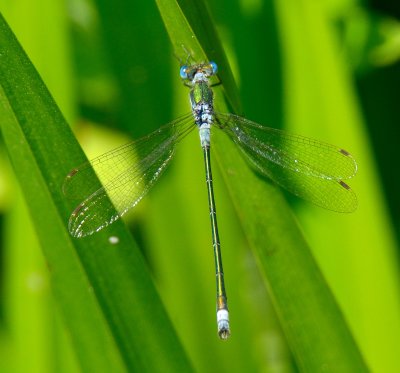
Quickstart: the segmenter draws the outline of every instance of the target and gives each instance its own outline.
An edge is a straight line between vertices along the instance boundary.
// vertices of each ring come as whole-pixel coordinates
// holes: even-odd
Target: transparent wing
[[[236,115],[216,113],[215,117],[217,127],[221,128],[240,148],[249,160],[259,171],[290,192],[315,204],[330,210],[341,212],[353,212],[357,206],[357,199],[354,192],[343,180],[353,177],[357,170],[357,165],[353,157],[346,150],[316,140],[263,126]]]
[[[127,212],[131,208],[137,205],[165,169],[173,155],[176,144],[195,127],[191,113],[190,113],[162,127],[149,135],[110,151],[72,170],[67,176],[63,185],[64,194],[68,197],[81,201],[70,216],[69,223],[69,232],[76,237],[84,237],[100,230],[112,223]]]

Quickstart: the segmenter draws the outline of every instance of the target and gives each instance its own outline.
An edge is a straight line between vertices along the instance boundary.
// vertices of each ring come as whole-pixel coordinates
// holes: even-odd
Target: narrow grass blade
[[[62,195],[61,186],[65,176],[72,167],[85,161],[83,154],[65,121],[41,80],[4,21],[0,17],[0,110],[2,135],[15,171],[24,193],[51,275],[54,292],[71,336],[79,360],[84,371],[150,371],[190,371],[191,367],[161,303],[141,254],[123,224],[119,222],[103,232],[81,240],[73,239],[69,234],[66,227],[69,215],[73,207]],[[118,238],[117,245],[109,241],[111,235]]]
[[[248,239],[259,260],[260,268],[265,277],[290,346],[300,370],[311,372],[326,370],[345,372],[362,372],[368,370],[333,296],[311,254],[290,210],[276,187],[268,182],[257,177],[247,166],[232,143],[221,137],[217,146],[213,147],[220,163],[222,172]],[[220,43],[217,37],[211,20],[202,1],[185,1],[157,2],[173,44],[177,49],[183,42],[190,51],[194,51],[194,58],[202,58],[198,51],[203,51],[207,57],[215,58],[215,48],[219,49]],[[235,102],[236,93],[233,85],[224,87],[230,102]],[[224,105],[220,96],[216,100],[221,109]],[[222,58],[221,72],[226,66],[226,59]]]

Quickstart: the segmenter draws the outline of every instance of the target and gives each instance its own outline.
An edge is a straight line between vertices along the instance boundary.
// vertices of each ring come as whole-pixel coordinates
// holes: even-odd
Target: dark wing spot
[[[340,149],[340,153],[341,153],[346,156],[350,156],[350,153],[343,149]]]
[[[341,180],[340,179],[339,183],[341,186],[348,190],[352,189],[350,187],[350,186]]]
[[[67,178],[72,178],[78,171],[78,169],[74,169],[72,170],[68,173]]]

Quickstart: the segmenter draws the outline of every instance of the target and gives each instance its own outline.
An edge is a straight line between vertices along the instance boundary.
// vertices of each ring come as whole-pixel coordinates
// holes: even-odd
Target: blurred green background
[[[334,295],[368,366],[373,372],[397,372],[400,364],[399,242],[400,234],[400,178],[397,162],[400,158],[396,150],[399,133],[400,106],[397,102],[400,79],[400,3],[396,1],[325,0],[320,2],[279,0],[208,1],[208,5],[238,85],[244,116],[272,127],[283,128],[341,146],[351,152],[358,161],[359,173],[350,183],[359,196],[359,209],[352,215],[343,215],[325,211],[287,195],[299,224]],[[265,284],[219,170],[215,166],[214,177],[233,333],[232,339],[225,345],[217,339],[215,330],[214,273],[202,156],[196,135],[192,135],[180,145],[173,162],[157,185],[133,212],[125,219],[146,260],[175,329],[195,369],[199,371],[264,372],[290,372],[298,370],[274,310]],[[186,88],[179,82],[179,67],[155,2],[89,0],[2,0],[0,9],[64,114],[89,158],[134,138],[141,137],[189,110]],[[79,371],[72,344],[52,297],[48,272],[32,225],[2,142],[0,142],[0,275],[0,372]]]

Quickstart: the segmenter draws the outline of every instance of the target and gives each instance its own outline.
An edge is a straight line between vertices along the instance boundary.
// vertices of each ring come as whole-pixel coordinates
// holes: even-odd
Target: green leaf
[[[46,88],[5,22],[1,16],[0,21],[0,99],[1,131],[7,150],[25,197],[50,271],[54,292],[70,334],[82,369],[86,371],[190,371],[191,367],[158,296],[145,263],[137,247],[121,221],[94,236],[83,239],[74,239],[69,235],[66,225],[73,206],[62,194],[61,186],[65,176],[72,167],[86,160],[69,128]],[[118,244],[111,244],[108,239],[111,235],[119,238]]]
[[[368,371],[365,363],[337,304],[318,267],[292,215],[279,190],[273,185],[257,177],[248,167],[234,146],[225,138],[215,133],[219,141],[213,149],[217,156],[220,168],[230,192],[244,231],[258,259],[261,271],[264,275],[289,344],[299,367],[303,371],[315,372],[323,369],[343,372]],[[223,53],[211,19],[203,2],[186,0],[165,2],[158,0],[157,3],[174,47],[178,54],[182,44],[192,53],[195,60],[200,60],[206,56],[215,60],[219,66],[221,74],[230,74],[226,59]],[[237,94],[233,84],[229,84],[229,79],[221,78],[229,102],[236,103]],[[222,97],[218,94],[216,101],[220,109],[225,106]],[[233,105],[234,109],[240,105]]]
[[[338,9],[330,9],[332,5],[302,1],[289,8],[282,2],[276,7],[282,35],[281,50],[285,60],[284,74],[287,78],[285,82],[287,125],[296,132],[302,131],[342,146],[353,154],[358,162],[359,172],[351,183],[358,195],[359,203],[357,211],[350,215],[333,214],[321,209],[299,208],[298,217],[324,273],[351,328],[355,338],[372,371],[393,371],[398,364],[398,351],[400,331],[399,271],[398,264],[393,258],[398,252],[389,213],[390,205],[397,206],[396,202],[388,200],[381,185],[380,176],[384,173],[383,168],[377,172],[375,156],[378,149],[371,149],[370,139],[379,132],[384,138],[385,148],[391,149],[384,122],[386,116],[393,123],[394,116],[390,103],[392,94],[390,87],[380,88],[386,85],[383,76],[387,71],[376,69],[365,81],[379,80],[379,87],[369,87],[370,102],[362,107],[354,85],[354,78],[349,77],[349,56],[343,55],[343,44],[330,23],[324,21],[334,15],[338,18]],[[351,12],[343,8],[340,17],[366,17],[355,4]],[[350,31],[352,37],[362,41],[362,32],[354,19]],[[386,106],[379,115],[371,102]],[[384,164],[390,167],[390,158]],[[299,25],[298,18],[303,20]]]

